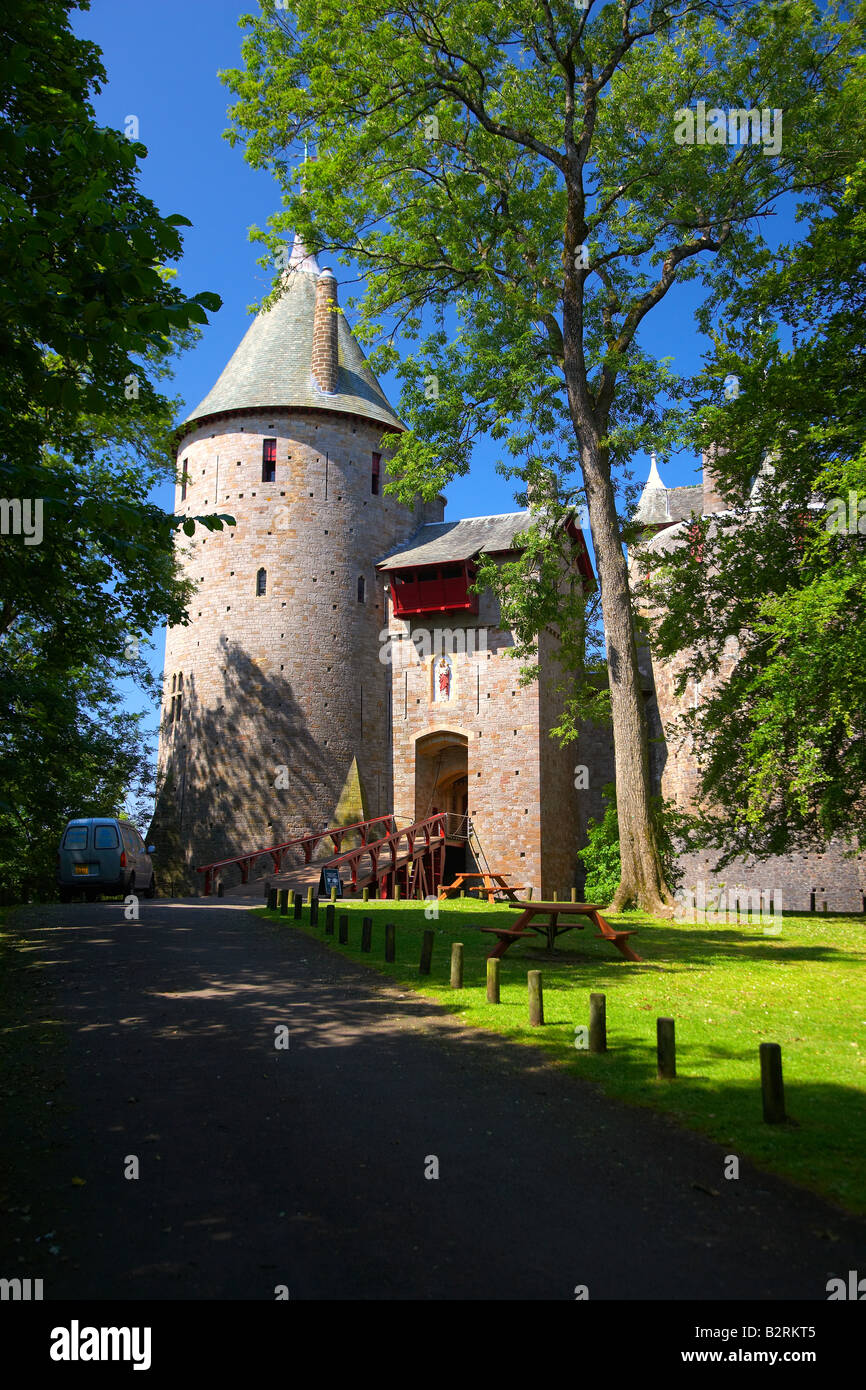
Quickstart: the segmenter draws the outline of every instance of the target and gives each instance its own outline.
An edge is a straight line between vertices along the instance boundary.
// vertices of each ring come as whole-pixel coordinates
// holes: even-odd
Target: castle
[[[234,515],[236,527],[179,540],[181,565],[196,587],[188,624],[168,631],[158,771],[161,787],[151,833],[160,853],[194,866],[319,830],[393,812],[402,826],[438,811],[451,812],[449,871],[477,857],[537,892],[565,891],[573,884],[586,807],[575,784],[575,749],[560,750],[547,734],[559,713],[555,637],[541,633],[538,682],[523,687],[494,595],[471,591],[480,554],[512,559],[531,518],[530,511],[444,522],[444,497],[410,508],[385,494],[391,443],[402,428],[338,308],[336,279],[295,239],[278,302],[256,317],[215,386],[179,428],[177,515],[220,511]],[[594,583],[585,541],[573,531],[574,562],[587,584]]]
[[[602,814],[601,788],[614,777],[609,734],[588,728],[563,750],[549,737],[563,700],[555,634],[538,634],[538,680],[521,685],[513,635],[504,625],[494,594],[472,592],[479,556],[512,560],[533,517],[529,511],[444,522],[445,498],[408,507],[385,493],[392,444],[403,429],[339,309],[336,280],[296,238],[275,306],[257,315],[214,387],[178,428],[176,515],[229,512],[236,526],[178,539],[180,566],[196,587],[187,623],[167,633],[158,770],[159,790],[151,836],[165,865],[174,862],[190,887],[196,866],[323,829],[392,813],[403,826],[436,812],[449,812],[449,871],[483,864],[544,896],[583,886],[576,852],[585,841],[587,817]],[[664,733],[677,712],[669,672],[655,672],[645,660],[644,677],[656,782],[679,802],[691,791],[688,753],[665,757]],[[637,512],[651,543],[692,511],[720,504],[706,467],[703,488],[664,489],[654,467]],[[810,873],[826,897],[833,897],[831,865],[795,865],[782,885],[804,894]],[[585,587],[595,583],[583,535],[571,526],[573,563]],[[844,907],[852,909],[857,867],[844,881]]]

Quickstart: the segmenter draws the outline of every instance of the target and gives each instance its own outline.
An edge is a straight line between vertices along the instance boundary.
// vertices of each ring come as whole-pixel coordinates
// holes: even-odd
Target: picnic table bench
[[[503,873],[489,872],[459,872],[451,885],[440,885],[438,895],[440,900],[456,895],[461,889],[465,889],[469,880],[482,880],[482,891],[487,897],[489,903],[494,903],[497,894],[504,894],[516,902],[514,894],[527,889],[524,885],[515,887],[507,883],[507,875]]]
[[[610,941],[627,960],[640,961],[641,957],[629,947],[628,938],[635,932],[615,930],[602,916],[599,906],[582,903],[516,901],[508,905],[522,910],[512,928],[482,926],[481,930],[498,936],[498,944],[490,953],[490,958],[501,958],[515,941],[534,933],[547,937],[547,949],[552,950],[556,937],[572,929],[584,929],[585,921],[571,919],[561,923],[559,918],[588,919],[599,929],[597,935]],[[547,918],[545,923],[536,922],[534,918]]]

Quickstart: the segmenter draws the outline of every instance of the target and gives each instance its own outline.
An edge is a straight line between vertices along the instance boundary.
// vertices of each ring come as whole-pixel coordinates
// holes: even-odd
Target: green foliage
[[[142,145],[96,123],[89,96],[107,80],[97,47],[72,35],[68,13],[88,5],[70,0],[20,0],[0,18],[0,360],[0,495],[41,509],[41,535],[32,543],[6,525],[0,541],[0,887],[6,894],[49,889],[54,852],[64,820],[77,811],[115,812],[138,783],[146,755],[136,718],[122,714],[115,691],[116,678],[130,676],[152,693],[154,684],[140,649],[161,623],[184,623],[191,590],[176,562],[173,531],[189,521],[166,514],[147,499],[154,485],[174,478],[173,421],[177,404],[161,393],[175,354],[191,343],[220,300],[210,292],[187,297],[175,287],[169,263],[180,257],[182,216],[163,217],[137,186]],[[220,529],[231,517],[196,517],[207,529]]]
[[[701,701],[682,721],[695,742],[708,809],[701,831],[705,843],[725,848],[722,864],[741,854],[782,854],[797,848],[823,848],[834,835],[862,841],[866,825],[866,524],[858,515],[858,502],[866,497],[866,451],[862,437],[866,410],[866,273],[861,252],[866,228],[866,66],[861,58],[826,110],[827,131],[812,155],[824,178],[821,199],[805,199],[801,211],[807,233],[734,286],[718,284],[712,311],[721,321],[696,398],[698,434],[721,449],[715,465],[729,510],[700,526],[700,543],[648,554],[646,596],[656,610],[655,646],[662,658],[684,651],[679,689],[690,679],[703,682]],[[742,394],[723,409],[711,403],[719,380],[730,372],[740,377]],[[776,324],[791,330],[791,347],[782,350]]]
[[[611,901],[619,884],[621,873],[618,820],[615,802],[611,799],[605,809],[602,820],[598,822],[590,818],[587,824],[587,844],[577,856],[582,863],[586,872],[583,901],[605,905]],[[611,797],[613,789],[610,785],[604,792]]]

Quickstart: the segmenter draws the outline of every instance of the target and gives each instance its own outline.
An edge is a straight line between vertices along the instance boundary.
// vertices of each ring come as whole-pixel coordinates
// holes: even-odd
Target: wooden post
[[[332,903],[336,903],[337,893],[337,887],[332,885],[330,892],[330,900]]]
[[[309,885],[307,892],[307,904],[311,905],[313,900],[314,892],[312,885]]]
[[[577,903],[577,892],[576,888],[572,887],[570,894],[570,899],[572,903]]]
[[[385,962],[393,962],[395,959],[395,927],[394,923],[387,923],[385,927]]]
[[[277,906],[278,890],[274,888],[270,888],[268,894],[267,906],[269,910],[276,910]]]
[[[310,901],[310,921],[311,925],[318,925],[318,913],[319,901],[318,896],[314,894]]]
[[[452,942],[451,959],[450,984],[452,989],[462,989],[463,983],[464,948],[462,943]]]
[[[487,1002],[498,1004],[500,1001],[500,959],[487,958]]]
[[[527,901],[531,901],[533,896],[533,887],[529,886],[527,893]]]
[[[778,1123],[786,1120],[782,1069],[781,1048],[779,1044],[771,1043],[763,1043],[759,1046],[763,1108],[763,1117],[766,1123]]]
[[[303,898],[300,892],[296,892],[294,895],[294,919],[300,919],[302,915],[303,905]]]
[[[421,956],[419,967],[419,973],[423,975],[430,975],[431,964],[434,941],[434,932],[431,928],[424,931],[422,942]]]
[[[372,929],[372,919],[366,916],[362,921],[361,951],[369,953],[371,949]]]
[[[339,921],[339,928],[338,939],[340,944],[348,944],[348,939],[349,917],[345,914],[341,914]]]
[[[369,901],[369,885],[363,887],[362,894],[362,900],[365,902]]]
[[[657,1074],[659,1079],[672,1079],[676,1077],[675,1042],[675,1022],[673,1018],[659,1017],[657,1021]]]
[[[600,1053],[606,1051],[606,996],[602,993],[590,993],[590,1004],[589,1047],[590,1052]]]
[[[401,890],[400,885],[395,882],[393,888],[393,901],[400,901],[401,894]]]
[[[335,915],[335,907],[333,902],[329,902],[326,908],[325,917],[325,933],[329,935],[334,935]]]
[[[279,891],[279,913],[284,916],[288,915],[289,901],[289,892],[288,888],[284,888]]]
[[[542,976],[541,972],[537,970],[530,970],[527,975],[528,983],[529,1017],[530,1024],[534,1026],[542,1025],[544,1021],[543,1010],[543,999]]]

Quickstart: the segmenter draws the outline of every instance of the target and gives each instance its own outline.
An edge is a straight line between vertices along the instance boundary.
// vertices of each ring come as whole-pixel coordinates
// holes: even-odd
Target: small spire
[[[659,475],[657,467],[655,450],[651,454],[651,466],[647,481],[645,485],[646,489],[658,488],[663,489],[665,486]]]
[[[315,255],[309,253],[300,235],[296,232],[292,249],[286,268],[289,272],[299,270],[317,277],[321,273]]]

